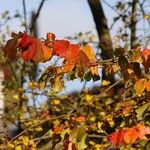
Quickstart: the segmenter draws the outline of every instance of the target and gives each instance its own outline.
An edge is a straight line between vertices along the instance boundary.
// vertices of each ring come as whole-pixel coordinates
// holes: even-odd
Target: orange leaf
[[[132,144],[138,139],[139,135],[138,130],[137,132],[136,128],[132,127],[133,128],[129,128],[125,130],[124,139],[125,143],[128,144]]]
[[[149,93],[150,89],[150,81],[148,81],[145,86],[146,89]]]
[[[55,127],[54,128],[54,133],[56,133],[56,134],[61,132],[63,129],[63,127],[59,126]]]
[[[143,121],[142,123],[137,124],[135,127],[139,134],[139,139],[147,139],[145,135],[148,134],[150,134],[150,128],[144,125]]]
[[[22,48],[21,57],[26,61],[30,60],[34,60],[36,62],[44,62],[50,59],[52,55],[52,49],[49,48],[42,43],[42,42],[35,38],[27,35],[28,34],[24,34],[21,39],[21,44]]]
[[[67,72],[72,71],[72,70],[75,66],[79,60],[80,49],[80,45],[76,44],[70,44],[68,51],[67,49],[67,54],[65,55],[65,59],[66,58],[64,62],[63,67],[60,71],[59,73],[62,72]]]
[[[83,116],[79,116],[81,117],[78,117],[74,120],[79,123],[80,123],[85,121],[85,117]]]
[[[47,32],[47,40],[51,41],[55,41],[55,34],[49,32],[48,34]]]
[[[93,50],[91,46],[87,45],[85,47],[84,46],[82,50],[85,52],[85,53],[89,59],[91,64],[96,62],[96,58]],[[99,76],[97,75],[99,75],[98,72],[98,66],[94,66],[96,67],[91,67],[90,69],[92,74],[95,75]]]
[[[146,48],[142,51],[142,55],[144,60],[143,61],[143,65],[145,69],[146,72],[148,72],[150,67],[150,49]]]
[[[121,129],[117,132],[115,132],[108,136],[108,140],[115,146],[119,146],[119,145],[124,143],[124,131],[125,130]]]
[[[140,123],[130,128],[121,129],[117,132],[115,132],[108,136],[108,140],[114,145],[117,146],[121,144],[131,144],[135,143],[137,139],[146,139],[146,136],[144,135],[150,134],[150,127],[144,125],[143,121],[142,123]]]

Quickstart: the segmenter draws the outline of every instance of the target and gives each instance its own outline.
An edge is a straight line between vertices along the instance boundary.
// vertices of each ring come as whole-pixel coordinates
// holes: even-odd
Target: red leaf
[[[55,34],[49,32],[48,34],[47,32],[47,40],[51,41],[55,41]]]
[[[146,72],[148,72],[150,67],[150,49],[146,48],[142,51],[142,55],[144,60],[143,61],[143,65],[145,69]]]
[[[115,146],[119,146],[119,145],[124,143],[124,131],[125,130],[121,129],[117,132],[115,132],[108,136],[108,140]]]
[[[35,38],[27,35],[28,34],[23,34],[22,38],[21,39],[21,48],[22,52],[21,53],[21,57],[26,61],[30,60],[34,60],[36,62],[44,62],[50,59],[52,55],[52,49],[49,48],[42,43],[42,42]]]
[[[63,67],[60,71],[61,72],[67,72],[72,71],[72,70],[76,65],[78,61],[79,63],[80,53],[80,45],[76,44],[70,44],[69,48],[68,48],[65,58],[67,59],[65,59]]]
[[[17,50],[16,50],[19,44],[19,39],[18,41],[19,37],[19,36],[15,34],[15,36],[13,33],[13,39],[8,40],[6,44],[3,49],[4,52],[8,58],[12,60],[12,61],[16,59]]]
[[[150,134],[150,127],[146,126],[145,126],[143,122],[140,123],[130,128],[121,129],[117,132],[115,132],[108,136],[108,139],[113,145],[118,146],[121,144],[131,144],[135,143],[137,139],[147,139],[145,135]]]
[[[58,127],[54,127],[54,133],[58,134],[58,133],[62,132],[63,128],[62,126],[56,126]]]
[[[64,57],[65,58],[68,52],[68,50],[70,47],[70,42],[66,40],[56,40],[54,43],[54,52],[53,50],[54,55],[59,55],[57,56]]]

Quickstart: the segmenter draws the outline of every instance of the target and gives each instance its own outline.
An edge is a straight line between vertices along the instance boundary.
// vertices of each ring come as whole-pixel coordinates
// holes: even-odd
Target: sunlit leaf
[[[85,52],[85,53],[89,59],[91,64],[96,62],[97,60],[95,56],[94,52],[91,46],[87,45],[81,49]],[[91,73],[94,75],[98,75],[97,76],[99,75],[98,70],[98,66],[93,67],[89,68],[91,69]]]
[[[143,61],[143,65],[145,69],[145,70],[147,73],[150,67],[150,49],[146,48],[144,48],[143,52],[142,50],[142,55],[144,60]]]
[[[14,60],[16,59],[17,50],[17,46],[18,47],[20,43],[19,42],[19,35],[15,34],[15,36],[13,36],[13,38],[7,41],[7,42],[3,49],[4,52],[9,59]]]
[[[143,115],[146,110],[147,110],[150,105],[150,103],[147,103],[143,105],[138,107],[136,110],[137,116],[137,120],[142,120],[143,119]]]
[[[145,87],[148,92],[150,92],[150,81],[147,82]]]
[[[145,79],[141,79],[137,81],[134,86],[134,90],[135,90],[137,94],[141,94],[145,89],[146,84],[146,80]]]
[[[53,50],[43,44],[42,42],[35,38],[27,35],[28,34],[24,34],[22,37],[21,42],[22,49],[21,56],[25,61],[33,60],[34,61],[37,63],[40,62],[44,62],[49,60],[52,56],[52,54]]]

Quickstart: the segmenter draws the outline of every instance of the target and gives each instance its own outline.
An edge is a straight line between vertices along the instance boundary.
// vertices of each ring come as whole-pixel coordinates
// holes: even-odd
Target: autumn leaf
[[[19,42],[19,35],[13,33],[12,36],[13,38],[7,41],[7,42],[3,49],[4,52],[9,59],[13,61],[16,59],[17,49],[20,43]]]
[[[144,60],[143,61],[143,65],[145,69],[146,72],[148,72],[150,67],[150,49],[146,48],[142,51],[142,55]]]
[[[107,137],[108,141],[112,143],[114,146],[118,146],[122,144],[131,144],[135,143],[138,139],[147,139],[145,135],[150,134],[150,127],[146,126],[145,126],[143,122],[140,122],[140,123],[130,128],[125,128],[121,129],[118,131],[113,133]]]
[[[70,47],[70,42],[66,40],[56,40],[54,43],[54,49],[53,54],[56,55],[61,56],[59,57],[64,57],[65,58],[67,54]]]
[[[54,133],[58,134],[58,133],[62,132],[63,128],[62,126],[56,126],[58,127],[54,127]]]
[[[46,46],[40,41],[37,39],[26,34],[23,34],[22,38],[21,39],[21,57],[26,61],[32,60],[36,62],[36,63],[40,62],[44,62],[50,59],[52,55],[52,49],[51,49]]]
[[[149,93],[150,91],[150,81],[148,81],[145,86],[146,89]]]
[[[80,123],[85,121],[85,116],[82,115],[78,117],[74,120],[79,123]]]
[[[136,128],[129,128],[125,130],[124,139],[125,143],[128,144],[132,144],[138,139],[139,135],[138,130],[137,132]]]
[[[95,56],[94,52],[91,46],[90,45],[86,45],[86,46],[82,48],[83,52],[86,54],[89,59],[91,64],[95,64],[97,60]],[[98,70],[98,66],[94,66],[96,67],[91,67],[90,69],[92,74],[98,76],[99,75]]]
[[[62,90],[64,83],[62,80],[62,76],[58,75],[60,76],[57,76],[53,78],[50,79],[52,90],[56,92],[60,92]]]
[[[139,139],[147,139],[145,135],[150,134],[150,129],[147,125],[146,127],[142,121],[141,123],[140,123],[135,126],[136,130],[138,130],[139,135]]]
[[[59,73],[62,72],[66,73],[67,72],[74,70],[73,69],[76,65],[79,60],[80,52],[80,45],[76,44],[70,44],[69,48],[66,55],[65,54],[65,58],[62,69],[59,71]]]
[[[83,72],[87,71],[90,67],[91,65],[90,64],[90,60],[87,55],[86,55],[84,51],[80,50],[80,53],[78,61],[77,67],[79,70],[79,71]]]
[[[47,40],[51,41],[55,41],[56,36],[54,36],[56,35],[50,32],[48,33],[47,34]]]
[[[146,84],[146,80],[145,79],[141,79],[137,81],[134,86],[134,90],[135,90],[137,94],[141,94],[145,89]]]
[[[112,143],[113,145],[118,146],[119,146],[119,145],[124,143],[124,131],[125,130],[121,129],[118,131],[113,133],[107,137],[108,141]]]

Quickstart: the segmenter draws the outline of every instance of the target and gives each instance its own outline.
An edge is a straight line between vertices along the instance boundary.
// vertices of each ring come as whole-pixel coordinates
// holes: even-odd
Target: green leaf
[[[150,103],[147,103],[143,105],[136,109],[137,117],[137,119],[138,121],[143,119],[143,115],[146,110],[147,110],[150,105]]]
[[[77,142],[80,142],[82,140],[84,133],[85,135],[85,130],[82,128],[78,128],[77,137],[76,135]]]
[[[82,135],[81,141],[76,143],[77,144],[75,144],[78,150],[84,150],[87,146],[85,143],[85,142],[87,135],[88,134],[83,134],[85,135]]]

